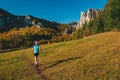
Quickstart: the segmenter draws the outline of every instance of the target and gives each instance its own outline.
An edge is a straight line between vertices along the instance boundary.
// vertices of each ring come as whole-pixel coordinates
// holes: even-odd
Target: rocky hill
[[[83,27],[84,24],[87,24],[94,19],[94,18],[99,16],[99,13],[103,10],[93,9],[88,9],[88,11],[87,12],[83,12],[81,11],[80,19],[77,25],[77,29],[80,29],[78,28]]]
[[[43,27],[46,28],[44,27],[48,28],[47,27],[54,29],[56,29],[56,26],[61,25],[59,23],[55,22],[42,19],[34,17],[30,15],[26,16],[17,16],[10,13],[0,8],[0,28],[2,28],[2,30],[8,30],[15,27],[17,28],[29,26],[33,26],[41,28]]]

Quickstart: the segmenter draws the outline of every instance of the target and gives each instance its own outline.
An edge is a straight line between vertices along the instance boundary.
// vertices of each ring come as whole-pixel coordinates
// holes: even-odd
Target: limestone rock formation
[[[81,12],[80,19],[78,23],[76,28],[79,29],[81,27],[83,27],[83,25],[87,24],[95,18],[98,17],[101,10],[95,9],[88,9],[88,11],[86,12]]]

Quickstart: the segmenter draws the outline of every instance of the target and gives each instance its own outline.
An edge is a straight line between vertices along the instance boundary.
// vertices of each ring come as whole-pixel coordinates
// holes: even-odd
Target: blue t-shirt
[[[39,53],[39,46],[38,45],[34,45],[33,48],[34,54],[37,53]]]

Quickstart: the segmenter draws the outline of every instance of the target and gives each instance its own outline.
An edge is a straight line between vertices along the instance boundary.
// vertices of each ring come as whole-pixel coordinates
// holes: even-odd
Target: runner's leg
[[[34,56],[35,64],[37,64],[37,56]]]

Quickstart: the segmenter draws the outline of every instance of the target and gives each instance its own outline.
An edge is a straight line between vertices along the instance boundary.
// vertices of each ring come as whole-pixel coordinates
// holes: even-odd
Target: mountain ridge
[[[17,28],[29,26],[34,26],[40,28],[48,28],[57,29],[57,27],[55,27],[61,24],[53,21],[51,21],[40,18],[35,17],[31,15],[24,16],[20,16],[12,14],[1,8],[0,9],[0,28],[3,28],[3,30],[9,29],[8,30],[15,27]]]

